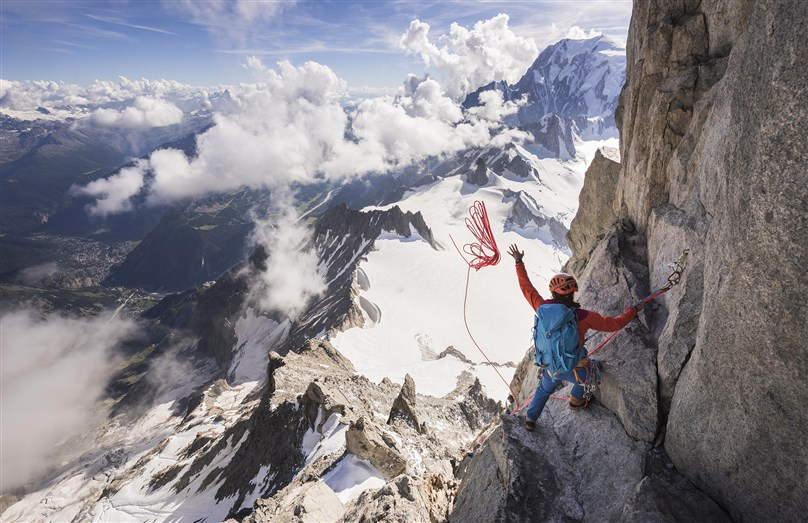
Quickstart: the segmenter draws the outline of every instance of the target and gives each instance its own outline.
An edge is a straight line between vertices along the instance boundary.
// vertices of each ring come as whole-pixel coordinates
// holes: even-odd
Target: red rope
[[[450,238],[456,249],[468,266],[467,276],[464,295],[463,313],[464,323],[470,339],[509,390],[515,402],[517,397],[513,390],[495,365],[479,345],[472,334],[468,323],[467,312],[468,293],[471,269],[478,270],[486,266],[499,264],[500,254],[491,229],[487,211],[483,202],[475,201],[469,212],[470,217],[465,219],[466,226],[478,242],[463,245],[463,252],[473,257],[471,261],[466,260],[450,234]]]
[[[469,216],[465,220],[466,225],[477,241],[464,245],[463,252],[473,257],[469,262],[458,247],[450,234],[450,238],[455,248],[468,266],[464,297],[463,314],[465,326],[469,337],[509,390],[516,405],[515,414],[525,405],[530,402],[535,393],[530,394],[522,403],[516,401],[518,397],[493,363],[475,340],[470,330],[467,318],[467,311],[468,291],[471,268],[478,270],[486,266],[499,264],[500,254],[490,226],[486,208],[484,203],[476,200],[469,210]],[[670,289],[670,285],[663,288],[634,305],[636,307],[665,293]],[[602,349],[621,329],[614,332],[592,351],[588,352],[587,357]],[[553,395],[550,397],[568,401],[568,397]]]
[[[473,257],[471,261],[467,261],[450,235],[451,240],[465,262],[471,267],[478,270],[486,266],[499,264],[500,258],[500,254],[490,226],[486,208],[483,202],[479,201],[475,201],[473,205],[469,209],[469,216],[465,220],[466,225],[477,241],[464,245],[463,252]]]

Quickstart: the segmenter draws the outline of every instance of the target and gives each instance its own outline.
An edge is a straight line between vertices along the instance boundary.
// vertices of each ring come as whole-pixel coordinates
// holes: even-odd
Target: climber
[[[535,423],[553,392],[565,381],[573,383],[569,401],[569,408],[574,411],[579,409],[584,403],[584,386],[587,378],[588,360],[584,348],[585,334],[588,329],[610,332],[619,331],[636,316],[637,309],[629,306],[621,315],[614,318],[603,316],[595,312],[580,308],[579,304],[574,301],[574,293],[578,291],[577,283],[574,277],[566,274],[557,274],[550,280],[549,289],[553,298],[545,301],[529,280],[523,261],[524,253],[513,243],[507,252],[514,258],[519,284],[523,294],[538,317],[540,307],[544,305],[561,304],[572,310],[577,323],[578,345],[574,353],[575,357],[570,369],[557,372],[554,364],[549,364],[544,370],[539,384],[526,413],[525,428],[531,431],[535,430]]]

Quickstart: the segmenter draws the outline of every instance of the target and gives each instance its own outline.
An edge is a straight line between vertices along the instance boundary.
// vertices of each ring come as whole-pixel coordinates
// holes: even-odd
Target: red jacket
[[[614,317],[603,316],[595,312],[584,309],[578,309],[575,311],[578,324],[579,335],[581,346],[584,345],[586,332],[590,329],[601,331],[612,332],[620,330],[632,320],[636,315],[636,309],[630,308],[618,317]],[[543,303],[558,303],[553,300],[544,300],[529,280],[524,263],[518,261],[516,268],[520,289],[534,311]]]

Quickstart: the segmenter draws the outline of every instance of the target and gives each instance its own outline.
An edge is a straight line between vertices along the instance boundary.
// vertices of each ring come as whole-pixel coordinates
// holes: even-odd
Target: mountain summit
[[[625,79],[626,63],[625,48],[610,38],[603,35],[584,40],[564,39],[542,51],[523,77],[513,85],[502,82],[491,83],[468,96],[463,105],[468,108],[478,105],[480,92],[495,89],[501,90],[506,101],[521,102],[521,106],[512,124],[531,132],[536,142],[546,146],[548,153],[573,156],[575,152],[572,137],[572,133],[586,140],[618,137],[614,116],[620,91]],[[560,147],[547,138],[548,133],[564,142]]]

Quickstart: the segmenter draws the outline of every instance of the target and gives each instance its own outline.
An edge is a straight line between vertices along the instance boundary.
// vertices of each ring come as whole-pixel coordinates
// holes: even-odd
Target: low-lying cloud
[[[319,260],[316,252],[308,248],[311,232],[298,217],[291,204],[276,203],[276,215],[270,220],[257,219],[252,239],[253,243],[264,246],[269,256],[266,266],[253,290],[253,297],[262,310],[279,312],[295,319],[299,313],[303,311],[310,300],[325,291],[326,285],[322,271],[318,268]]]
[[[501,96],[487,95],[481,98],[482,107],[465,113],[434,78],[408,77],[398,95],[361,100],[350,111],[342,106],[347,85],[327,67],[310,61],[298,67],[288,62],[279,62],[276,69],[268,69],[256,58],[250,58],[249,67],[262,77],[259,83],[242,85],[239,91],[231,95],[230,108],[214,115],[214,126],[197,137],[197,155],[190,157],[178,149],[163,149],[153,152],[147,162],[126,169],[104,180],[98,180],[76,190],[97,199],[89,210],[99,215],[132,210],[131,197],[144,190],[147,205],[158,205],[208,194],[226,192],[242,188],[285,188],[296,183],[309,183],[320,180],[347,181],[369,174],[400,168],[428,158],[451,154],[470,147],[502,144],[525,136],[522,132],[501,129],[500,118],[515,111],[515,105],[503,103]]]
[[[156,127],[162,127],[180,123],[183,118],[183,112],[173,103],[160,99],[142,96],[135,99],[133,104],[120,110],[103,108],[96,109],[90,116],[90,123],[102,127],[133,129],[146,129]]]
[[[60,273],[59,265],[55,262],[49,262],[25,268],[17,275],[16,280],[20,283],[27,286],[38,286],[56,276]]]
[[[208,105],[211,95],[225,91],[225,86],[211,87],[198,87],[171,80],[133,80],[120,76],[116,81],[96,80],[87,85],[72,84],[59,81],[19,81],[0,79],[0,107],[18,111],[35,111],[41,107],[56,111],[62,110],[68,112],[73,116],[86,116],[96,109],[115,105],[130,104],[140,97],[169,101],[183,111],[190,111]]]
[[[57,446],[91,428],[97,420],[97,402],[116,363],[111,350],[122,340],[133,333],[133,323],[110,316],[92,319],[71,319],[52,316],[46,321],[39,321],[30,311],[7,313],[0,318],[0,396],[2,403],[2,445],[0,449],[0,473],[4,490],[19,487],[36,478],[56,461],[54,453]]]
[[[134,165],[122,169],[114,175],[107,178],[99,178],[82,187],[76,187],[72,190],[72,194],[94,197],[95,201],[87,206],[87,211],[93,216],[101,216],[128,211],[134,208],[131,199],[139,193],[144,183],[144,176],[149,163],[145,160],[138,160]]]
[[[518,81],[538,55],[538,49],[534,40],[517,36],[508,26],[509,17],[505,14],[500,14],[490,19],[477,22],[470,30],[455,23],[451,25],[449,33],[439,37],[437,46],[429,40],[430,25],[415,19],[401,37],[400,42],[402,49],[420,56],[426,65],[432,69],[445,87],[448,95],[460,101],[468,94],[489,83],[503,80],[510,83]]]

